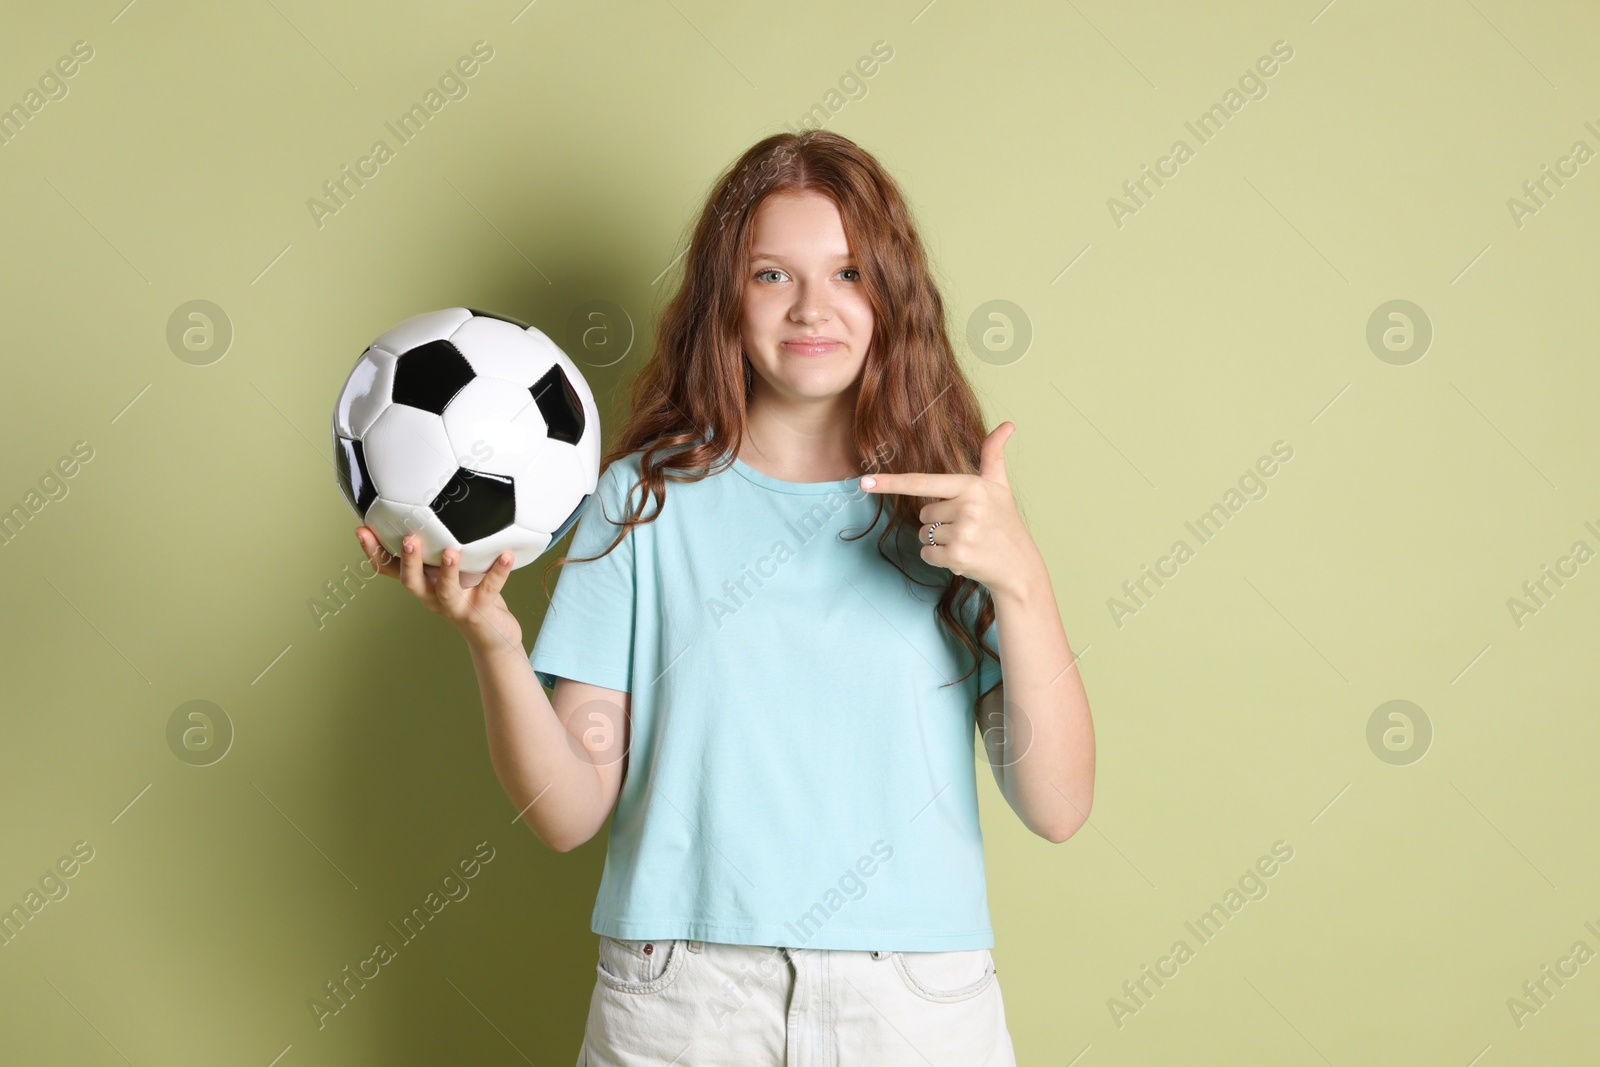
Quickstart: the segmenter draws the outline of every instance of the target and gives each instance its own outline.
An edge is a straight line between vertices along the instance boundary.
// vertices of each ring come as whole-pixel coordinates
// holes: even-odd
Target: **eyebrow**
[[[785,257],[772,252],[756,251],[751,254],[752,261],[758,259],[770,259],[781,262],[785,261]],[[834,255],[832,258],[834,262],[849,260],[856,258],[852,253],[847,252]]]

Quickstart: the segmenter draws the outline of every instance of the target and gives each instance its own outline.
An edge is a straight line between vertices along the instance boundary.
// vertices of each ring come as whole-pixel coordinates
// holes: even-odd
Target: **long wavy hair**
[[[599,556],[555,558],[544,568],[545,585],[554,566],[599,559],[617,547],[633,527],[657,519],[665,502],[666,480],[695,482],[730,465],[744,438],[754,372],[742,349],[739,322],[755,212],[767,197],[782,193],[820,192],[835,203],[874,315],[873,334],[861,374],[852,441],[862,467],[892,472],[978,473],[984,427],[980,407],[948,340],[944,306],[908,207],[896,182],[873,156],[839,133],[821,129],[772,135],[756,143],[719,176],[690,236],[681,286],[662,311],[653,356],[632,381],[629,413],[619,435],[602,457],[602,467],[641,449],[640,476],[616,539]],[[866,536],[890,512],[877,541],[879,554],[911,581],[933,589],[945,585],[935,608],[942,624],[973,655],[972,666],[955,683],[977,671],[982,655],[999,656],[981,640],[996,614],[991,595],[979,582],[926,564],[915,547],[921,508],[933,499],[886,493],[879,497],[872,525],[845,540]],[[980,598],[971,627],[963,626],[962,614],[972,596]],[[645,517],[646,498],[656,500],[655,512]],[[911,563],[928,581],[912,575],[901,563]]]

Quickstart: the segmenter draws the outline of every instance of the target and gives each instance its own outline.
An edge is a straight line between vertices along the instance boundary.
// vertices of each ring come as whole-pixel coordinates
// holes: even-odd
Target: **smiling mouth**
[[[838,341],[819,339],[815,340],[799,339],[793,339],[782,342],[783,347],[795,354],[811,356],[827,354],[842,346]]]

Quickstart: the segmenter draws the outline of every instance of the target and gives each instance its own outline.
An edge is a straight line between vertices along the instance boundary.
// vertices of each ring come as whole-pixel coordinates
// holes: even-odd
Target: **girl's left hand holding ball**
[[[459,573],[459,550],[445,549],[441,568],[422,564],[420,539],[414,534],[407,534],[399,558],[387,551],[370,528],[364,525],[357,528],[356,535],[372,566],[380,573],[400,581],[429,610],[445,618],[461,632],[471,647],[489,649],[505,644],[521,650],[522,629],[500,594],[515,558],[511,552],[502,552],[488,572],[477,575]]]

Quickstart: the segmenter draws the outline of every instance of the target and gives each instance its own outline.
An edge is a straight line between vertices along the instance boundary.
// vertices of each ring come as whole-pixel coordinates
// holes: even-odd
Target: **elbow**
[[[1058,844],[1063,843],[1076,834],[1088,820],[1091,806],[1087,804],[1080,809],[1074,808],[1067,816],[1049,825],[1035,830],[1039,835],[1052,843]]]
[[[568,853],[584,843],[587,839],[574,836],[567,837],[541,837],[541,842],[553,851],[560,853]]]
[[[524,819],[524,822],[540,842],[553,851],[560,853],[566,853],[572,851],[585,843],[594,836],[593,832],[585,833],[578,831],[562,832],[541,828]]]
[[[553,851],[560,853],[566,853],[571,851],[583,842],[575,838],[555,838],[541,838],[542,843]]]

